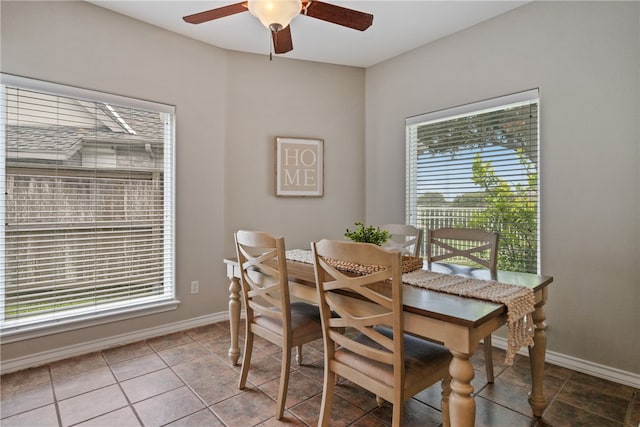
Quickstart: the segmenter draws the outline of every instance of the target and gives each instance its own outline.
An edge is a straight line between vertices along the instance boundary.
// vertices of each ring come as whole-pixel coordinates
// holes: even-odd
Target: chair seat
[[[292,337],[294,341],[299,337],[317,334],[319,339],[322,335],[320,314],[318,306],[302,302],[295,302],[290,304],[291,310],[291,321]],[[283,335],[283,326],[281,320],[262,315],[256,315],[254,318],[254,323],[279,335]]]
[[[404,354],[405,364],[405,389],[409,390],[413,389],[417,382],[422,382],[425,378],[437,375],[443,368],[448,366],[453,355],[443,346],[405,334],[404,339],[405,350]],[[348,366],[373,379],[374,378],[390,387],[394,385],[393,366],[369,359],[344,348],[335,351],[335,360]],[[378,349],[383,348],[362,333],[353,339],[361,343]],[[375,328],[386,337],[392,338],[392,331],[386,328]]]

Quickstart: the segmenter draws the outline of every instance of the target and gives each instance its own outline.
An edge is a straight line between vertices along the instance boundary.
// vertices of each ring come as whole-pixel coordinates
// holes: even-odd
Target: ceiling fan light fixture
[[[301,0],[248,0],[248,8],[251,13],[258,18],[265,27],[275,32],[287,27],[290,23],[292,19],[300,13],[302,6]]]

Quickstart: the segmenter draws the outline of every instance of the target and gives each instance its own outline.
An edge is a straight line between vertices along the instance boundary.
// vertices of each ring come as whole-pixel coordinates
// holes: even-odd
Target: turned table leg
[[[451,391],[451,378],[446,378],[442,380],[441,385],[442,392],[441,393],[441,401],[442,423],[442,427],[451,427],[451,421],[449,407],[449,402]]]
[[[238,342],[240,315],[240,286],[239,279],[232,275],[231,278],[231,282],[229,288],[229,302],[230,328],[231,345],[228,351],[228,355],[233,365],[237,365],[240,354]]]
[[[546,335],[545,331],[546,327],[544,306],[547,299],[547,288],[542,289],[542,298],[535,306],[535,310],[533,313],[533,320],[536,327],[534,335],[534,346],[529,348],[529,352],[532,375],[532,388],[529,394],[528,400],[535,416],[540,418],[548,402],[543,393],[544,368],[546,348]]]
[[[474,369],[469,359],[472,355],[453,351],[451,351],[453,358],[450,363],[449,372],[452,378],[450,383],[451,391],[449,399],[449,409],[450,425],[454,427],[473,427],[475,424],[475,401],[472,395],[473,387],[470,383],[474,376]]]

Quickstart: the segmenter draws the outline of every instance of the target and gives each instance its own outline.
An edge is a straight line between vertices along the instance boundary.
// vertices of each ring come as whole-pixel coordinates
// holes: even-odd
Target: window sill
[[[2,344],[5,344],[60,333],[129,319],[174,310],[179,306],[180,301],[173,298],[170,299],[152,302],[141,305],[130,307],[120,308],[93,315],[90,318],[86,315],[55,320],[44,321],[40,323],[12,325],[7,325],[0,330],[0,336]]]

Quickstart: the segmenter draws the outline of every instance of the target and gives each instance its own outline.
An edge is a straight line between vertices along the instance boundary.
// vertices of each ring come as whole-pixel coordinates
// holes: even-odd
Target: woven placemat
[[[339,260],[327,259],[328,263],[338,269],[356,274],[370,274],[379,270],[383,267],[376,265],[370,265],[358,264]],[[295,249],[293,250],[288,250],[285,254],[287,259],[295,261],[313,264],[313,257],[311,251],[307,250]],[[404,255],[402,257],[402,272],[405,273],[417,270],[423,268],[423,259],[419,257]]]
[[[289,260],[310,264],[314,264],[313,255],[311,250],[296,249],[288,250],[285,253],[286,258]]]

